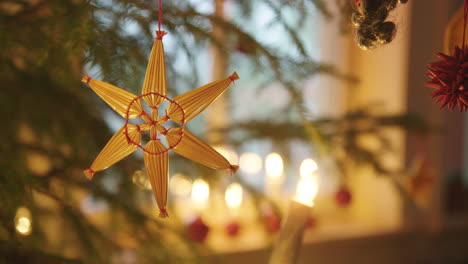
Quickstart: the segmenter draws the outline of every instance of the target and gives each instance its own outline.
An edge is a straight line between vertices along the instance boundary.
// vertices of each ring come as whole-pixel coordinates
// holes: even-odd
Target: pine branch
[[[299,52],[301,56],[308,57],[308,55],[304,47],[302,42],[299,38],[297,33],[297,28],[293,28],[287,24],[282,14],[282,10],[281,8],[276,6],[274,2],[270,0],[265,0],[265,3],[272,9],[276,16],[276,19],[273,20],[273,23],[279,23],[284,29],[288,35],[291,40],[293,40],[293,41]]]
[[[314,4],[319,11],[328,19],[330,19],[332,16],[332,14],[329,9],[328,9],[326,4],[324,0],[308,0],[310,1]]]
[[[80,260],[76,259],[65,258],[59,255],[55,255],[45,252],[40,249],[33,248],[22,245],[16,241],[6,241],[0,240],[0,263],[20,263],[29,264],[37,263],[60,264],[78,264],[85,263]]]
[[[15,238],[15,232],[12,220],[19,205],[35,205],[30,190],[35,190],[52,199],[59,207],[60,216],[68,220],[67,231],[81,235],[79,244],[83,249],[83,261],[107,262],[107,251],[119,251],[121,247],[108,230],[91,222],[75,203],[54,192],[53,183],[58,181],[66,186],[66,190],[72,189],[87,193],[109,205],[112,213],[122,213],[130,230],[135,232],[134,238],[141,246],[141,255],[148,262],[185,263],[198,257],[200,249],[192,243],[187,243],[191,256],[174,256],[170,243],[176,238],[183,243],[188,241],[181,229],[156,220],[145,211],[140,210],[135,188],[124,172],[132,171],[139,160],[131,157],[122,162],[122,166],[116,166],[112,177],[123,185],[116,191],[111,191],[104,186],[104,180],[108,176],[98,176],[91,182],[77,175],[108,140],[112,134],[101,114],[108,108],[104,103],[100,103],[88,88],[79,83],[83,68],[91,67],[93,71],[99,71],[103,80],[138,91],[144,74],[149,50],[153,42],[155,25],[158,15],[156,6],[153,2],[144,0],[123,0],[107,1],[93,0],[81,1],[41,0],[38,5],[24,7],[16,16],[0,16],[0,34],[5,33],[5,40],[0,43],[0,63],[5,66],[0,73],[5,88],[0,104],[6,116],[13,117],[6,120],[0,135],[8,140],[0,142],[0,147],[6,152],[0,162],[5,178],[0,181],[0,197],[2,201],[0,220],[9,235],[3,235],[0,239]],[[304,23],[306,16],[313,14],[306,8],[299,8],[309,3],[316,5],[325,16],[329,15],[322,0],[293,1],[285,8],[297,14],[299,19],[293,23],[284,20],[283,8],[269,0],[261,0],[276,14],[277,22],[286,32],[286,36],[294,49],[298,50],[302,58],[294,58],[287,54],[281,54],[272,46],[267,46],[241,26],[213,15],[199,12],[186,1],[164,1],[163,29],[170,31],[179,46],[175,54],[167,54],[167,59],[175,60],[179,52],[184,54],[195,69],[197,51],[207,43],[217,45],[228,55],[232,48],[226,40],[215,39],[209,30],[215,24],[223,28],[231,38],[237,38],[251,49],[246,55],[263,73],[273,75],[270,79],[282,83],[289,92],[308,132],[300,125],[294,124],[294,131],[289,125],[277,135],[270,133],[285,124],[264,124],[263,131],[254,125],[246,124],[240,128],[250,131],[252,138],[271,135],[273,139],[306,138],[308,134],[323,136],[325,141],[339,137],[322,131],[322,124],[309,121],[298,88],[298,80],[309,75],[323,72],[342,77],[334,68],[311,59],[296,29]],[[51,171],[43,177],[37,177],[28,169],[27,156],[30,151],[39,152],[51,161]],[[12,250],[11,256],[24,257],[25,262],[41,259],[42,250],[46,251],[45,242],[37,248],[24,245]],[[34,142],[22,143],[17,139],[18,129],[22,123],[30,126],[36,138]],[[41,262],[48,263],[80,263],[76,260],[49,256]],[[240,0],[241,13],[251,15],[253,5],[251,1]],[[34,208],[35,219],[40,222],[41,214],[48,215],[58,213],[46,208]],[[182,73],[172,65],[168,65],[168,76],[175,80],[181,80]],[[134,23],[139,26],[137,34],[128,33],[126,23]],[[69,144],[72,154],[64,155],[59,148],[59,144]],[[36,230],[31,235],[31,239],[38,239],[42,230]],[[261,194],[247,186],[258,200],[262,199]],[[187,40],[186,35],[193,37],[193,43]],[[158,256],[151,254],[156,247]],[[53,141],[49,144],[42,144],[45,140]],[[0,246],[0,252],[9,246]]]

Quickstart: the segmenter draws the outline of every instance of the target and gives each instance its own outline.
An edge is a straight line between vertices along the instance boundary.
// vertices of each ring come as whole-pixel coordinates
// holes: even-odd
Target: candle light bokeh
[[[32,226],[31,213],[29,209],[25,207],[19,207],[16,212],[15,221],[15,228],[18,233],[24,236],[31,234],[32,230]]]
[[[268,181],[274,183],[278,183],[278,184],[282,182],[284,177],[283,172],[284,169],[283,164],[283,160],[281,156],[277,153],[271,153],[266,157],[265,162],[265,167],[266,173],[268,177]]]
[[[263,166],[262,165],[262,161],[261,157],[257,154],[252,152],[248,152],[244,153],[240,156],[239,161],[240,170],[248,174],[254,174],[260,172]]]
[[[196,179],[193,183],[192,187],[191,196],[194,207],[200,211],[204,209],[208,206],[208,201],[210,194],[210,188],[208,184],[205,180],[201,179]]]
[[[243,189],[241,185],[237,183],[231,183],[227,188],[225,193],[225,197],[226,205],[231,209],[236,209],[240,207],[242,203],[243,199]]]

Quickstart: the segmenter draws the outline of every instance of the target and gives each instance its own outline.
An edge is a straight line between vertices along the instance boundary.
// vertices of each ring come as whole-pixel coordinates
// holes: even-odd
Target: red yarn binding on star
[[[85,174],[88,179],[92,179],[95,173],[95,171],[90,168],[86,170],[89,174],[90,175],[87,175]]]
[[[92,78],[87,75],[85,76],[86,80],[87,81],[85,81],[88,85],[89,83]]]
[[[236,79],[235,78],[234,76],[229,76],[229,79],[232,80],[230,81],[234,83]]]
[[[184,110],[181,105],[177,102],[161,94],[154,92],[150,92],[136,97],[132,100],[127,108],[126,112],[124,130],[123,132],[127,140],[128,144],[132,144],[143,150],[145,152],[151,155],[159,155],[165,153],[174,148],[180,144],[182,140],[184,135],[185,121],[185,114]],[[129,116],[130,110],[132,106],[135,102],[148,95],[155,95],[163,98],[167,100],[178,107],[182,114],[180,125],[180,136],[177,142],[173,145],[166,148],[166,149],[159,152],[152,152],[146,149],[145,147],[138,143],[133,141],[128,134]],[[144,111],[139,116],[145,116],[149,119],[151,124],[157,124],[157,122],[151,118],[149,114]],[[172,127],[163,132],[158,132],[159,134],[166,135],[167,133]],[[141,134],[145,134],[141,131],[140,126],[137,125],[137,131]],[[167,119],[163,117],[163,121],[166,121],[170,119],[167,115],[167,110],[166,115]],[[159,140],[154,134],[151,139],[154,140]]]
[[[239,167],[240,166],[234,165],[230,165],[229,169],[230,173],[231,177],[232,176],[238,171]]]
[[[163,37],[168,34],[167,32],[163,31],[157,31],[156,34],[156,38],[154,39],[158,40],[162,40]]]
[[[159,216],[163,218],[169,217],[168,212],[167,214],[167,210],[166,208],[162,208],[161,207]]]

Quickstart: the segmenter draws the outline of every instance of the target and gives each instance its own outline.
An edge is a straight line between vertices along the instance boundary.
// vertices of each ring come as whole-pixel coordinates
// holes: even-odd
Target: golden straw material
[[[98,95],[112,108],[123,117],[126,118],[126,111],[133,99],[135,99],[137,96],[129,92],[108,83],[90,78],[89,76],[84,76],[81,82],[87,83],[92,89]],[[128,118],[132,119],[138,117],[142,113],[143,109],[140,101],[138,100],[133,103],[131,109],[130,109]]]
[[[230,164],[228,160],[213,148],[209,145],[194,135],[186,129],[184,129],[182,139],[180,143],[174,148],[172,150],[177,153],[196,162],[211,168],[216,169],[226,169],[230,170],[235,173],[239,167]],[[180,139],[181,133],[180,127],[175,129],[172,129],[167,132],[166,138],[170,146],[175,146]]]
[[[214,169],[225,169],[230,170],[231,174],[237,172],[238,166],[232,165],[221,154],[191,133],[185,130],[185,124],[199,114],[221,95],[229,86],[233,82],[239,78],[235,71],[231,76],[200,87],[172,99],[166,97],[166,84],[164,54],[162,39],[166,33],[162,31],[156,31],[156,38],[150,56],[141,95],[137,96],[110,84],[85,76],[82,81],[86,83],[106,102],[117,112],[125,118],[125,126],[116,133],[110,140],[95,160],[90,168],[83,173],[91,180],[95,172],[103,170],[117,162],[140,147],[144,152],[144,160],[146,169],[160,212],[160,217],[169,217],[166,210],[168,181],[168,151],[172,149],[179,154]],[[159,116],[158,106],[166,100],[170,101],[169,107],[166,111],[165,115]],[[141,134],[148,134],[149,141],[145,147],[141,145]],[[172,120],[180,124],[178,128],[167,127],[167,122]],[[166,138],[167,144],[163,145],[160,140]],[[143,105],[142,100],[148,104],[148,110]],[[124,127],[128,127],[128,135],[127,133]],[[138,119],[130,121],[133,117]]]
[[[232,82],[239,79],[239,77],[235,71],[231,76],[225,78],[202,86],[178,96],[173,99],[176,102],[182,107],[182,109],[173,103],[170,104],[168,111],[168,115],[170,119],[178,123],[182,122],[183,111],[185,114],[185,122],[188,122],[200,113],[205,109],[223,93],[224,93],[229,86]]]
[[[84,171],[85,176],[91,180],[95,172],[103,170],[114,164],[127,156],[132,153],[137,149],[136,145],[128,142],[127,138],[124,134],[125,130],[123,126],[119,131],[116,132],[96,158],[89,169]],[[140,133],[135,125],[128,124],[128,136],[133,142],[140,143]]]
[[[153,155],[144,151],[144,160],[147,174],[149,178],[156,201],[160,210],[160,214],[159,216],[163,218],[168,216],[166,209],[167,198],[168,180],[168,152],[163,151],[167,148],[157,140],[151,140],[144,148],[153,153],[163,152],[163,153],[159,155]]]
[[[151,92],[157,93],[161,95],[166,95],[166,84],[165,69],[164,48],[163,50],[162,36],[161,39],[157,38],[153,45],[148,63],[147,69],[143,85],[142,94],[147,94]],[[144,100],[148,103],[149,106],[154,107],[160,104],[164,101],[164,98],[153,94],[148,95],[144,96]],[[165,32],[163,31],[156,31],[157,36],[165,35]]]

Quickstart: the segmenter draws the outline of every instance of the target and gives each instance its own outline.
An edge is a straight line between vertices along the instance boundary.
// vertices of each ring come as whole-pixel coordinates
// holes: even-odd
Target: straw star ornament
[[[187,130],[184,125],[199,114],[218,98],[222,93],[226,91],[230,84],[239,78],[235,72],[228,77],[202,86],[171,99],[166,96],[166,86],[164,52],[162,39],[166,32],[158,30],[151,52],[141,94],[137,96],[127,91],[110,84],[84,76],[82,81],[88,84],[92,90],[120,115],[125,118],[125,125],[116,132],[96,158],[89,169],[83,171],[87,178],[91,179],[96,172],[106,169],[132,153],[139,148],[144,151],[144,162],[156,201],[160,210],[160,217],[168,217],[166,206],[168,183],[168,151],[171,150],[194,161],[211,168],[228,170],[232,173],[237,172],[238,166],[230,164],[230,162],[213,148]],[[164,115],[159,116],[159,106],[166,101],[169,103]],[[172,121],[179,126],[167,128],[162,124]],[[142,135],[149,133],[149,140],[143,147]],[[145,102],[147,106],[145,111]]]

